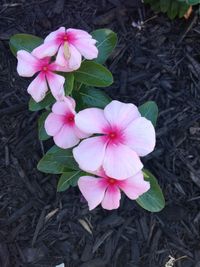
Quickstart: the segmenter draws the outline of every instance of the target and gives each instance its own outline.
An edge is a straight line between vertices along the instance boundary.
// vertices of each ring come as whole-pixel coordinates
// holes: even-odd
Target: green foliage
[[[58,182],[57,189],[58,192],[62,192],[66,190],[71,186],[73,186],[73,187],[77,185],[78,180],[81,176],[85,175],[85,172],[84,172],[80,170],[76,170],[78,171],[67,172],[63,173],[60,178]]]
[[[157,104],[153,101],[149,101],[145,103],[139,107],[139,110],[142,116],[146,118],[151,121],[155,128],[156,124],[158,115],[158,109]]]
[[[176,17],[182,18],[190,7],[190,5],[194,5],[199,3],[199,0],[144,0],[144,3],[149,4],[151,5],[152,9],[156,12],[160,12],[167,13],[167,14],[170,19],[174,19]]]
[[[137,203],[142,207],[147,210],[151,212],[158,212],[162,210],[164,208],[165,204],[165,200],[161,189],[155,177],[147,170],[143,170],[145,180],[150,182],[150,189],[136,200]]]
[[[93,38],[97,40],[97,44],[96,45],[99,51],[97,59],[93,60],[96,62],[101,64],[105,63],[105,62],[109,56],[111,54],[117,43],[117,34],[112,31],[108,29],[99,29],[94,31],[90,34],[94,37]]]
[[[30,98],[29,105],[29,110],[32,111],[38,111],[46,108],[46,109],[56,101],[55,99],[50,92],[48,92],[45,97],[42,101],[37,103],[37,102],[34,101],[33,98]]]
[[[73,92],[73,96],[76,101],[77,105],[76,110],[78,111],[82,109],[92,107],[103,108],[108,104],[110,103],[112,99],[106,94],[103,90],[90,87],[88,87],[82,86],[80,90],[76,91]]]
[[[50,112],[51,111],[47,111],[45,112],[39,117],[38,122],[38,135],[40,140],[43,141],[48,139],[50,138],[49,134],[48,136],[44,127],[44,123],[46,119]]]
[[[76,71],[74,73],[75,80],[81,83],[91,86],[102,87],[106,87],[112,84],[113,82],[113,78],[111,73],[108,69],[101,65],[93,61],[86,61],[85,59],[81,65],[81,67]]]
[[[79,170],[79,168],[73,157],[72,150],[70,149],[62,149],[54,145],[51,149],[47,151],[47,152],[39,162],[37,166],[38,170],[42,172],[47,173],[58,174],[75,170]]]
[[[15,57],[17,53],[17,51],[21,50],[25,50],[29,52],[33,52],[31,51],[38,46],[43,43],[43,39],[39,37],[29,34],[15,34],[10,38],[9,45],[12,52]]]

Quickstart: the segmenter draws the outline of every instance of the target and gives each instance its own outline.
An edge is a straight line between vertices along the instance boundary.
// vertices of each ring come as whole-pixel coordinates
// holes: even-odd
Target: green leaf
[[[105,63],[105,62],[109,56],[111,54],[117,43],[117,34],[112,31],[108,29],[100,29],[96,30],[91,33],[92,37],[98,41],[96,45],[98,49],[98,56],[94,61],[101,64]]]
[[[38,170],[45,173],[59,174],[62,173],[75,170],[79,170],[79,168],[73,157],[72,150],[70,149],[62,149],[54,145],[51,149],[47,151],[47,152],[39,162],[37,166]]]
[[[57,190],[58,192],[62,192],[66,190],[71,186],[76,186],[77,184],[78,179],[85,174],[85,173],[80,170],[76,171],[68,172],[66,172],[62,174],[60,178],[57,186]]]
[[[151,121],[155,128],[156,124],[158,115],[158,109],[157,104],[153,101],[149,101],[145,103],[139,107],[139,112],[140,112],[142,116]]]
[[[164,0],[160,0],[160,7],[161,11],[165,13],[166,12],[167,12],[170,6],[170,1],[166,0],[168,1]]]
[[[155,177],[147,170],[143,170],[145,180],[150,182],[150,184],[151,188],[145,193],[136,200],[137,203],[142,207],[147,210],[151,212],[158,212],[162,210],[164,208],[165,204],[165,200],[161,189]]]
[[[171,3],[170,7],[167,12],[168,17],[171,19],[173,19],[178,15],[179,11],[179,3],[176,1],[171,1]]]
[[[46,131],[44,127],[44,123],[46,119],[50,112],[51,111],[47,111],[45,112],[39,117],[38,122],[38,131],[39,139],[43,141],[49,139],[50,137],[46,132]]]
[[[32,52],[32,50],[43,43],[43,39],[39,37],[29,34],[15,34],[10,38],[9,45],[12,52],[15,57],[17,53],[17,51],[21,50],[25,50],[29,52]]]
[[[112,84],[113,82],[113,78],[111,72],[103,66],[95,62],[91,61],[83,61],[80,68],[76,71],[74,73],[75,80],[81,83],[91,86],[102,87],[106,87]]]
[[[65,86],[64,84],[65,95],[70,95],[72,93],[74,85],[74,77],[73,73],[65,73],[64,78],[65,76]]]
[[[48,107],[54,103],[55,103],[56,100],[55,99],[50,92],[48,92],[45,97],[42,101],[37,103],[37,102],[34,101],[33,98],[30,98],[29,105],[29,110],[32,111],[38,111]]]
[[[112,99],[103,91],[100,89],[93,88],[89,87],[83,87],[83,85],[79,91],[75,91],[73,92],[73,96],[76,101],[77,105],[76,107],[77,111],[87,108],[92,107],[104,108],[106,105],[110,103]]]
[[[179,9],[179,15],[178,13],[179,17],[180,18],[181,18],[185,15],[188,10],[190,6],[188,4],[184,3],[180,3],[179,6],[180,6]]]
[[[180,2],[184,2],[188,4],[189,5],[195,5],[200,4],[200,1],[198,0],[177,0]]]

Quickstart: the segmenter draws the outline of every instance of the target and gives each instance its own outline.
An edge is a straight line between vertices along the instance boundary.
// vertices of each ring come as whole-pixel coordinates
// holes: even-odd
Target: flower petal
[[[75,159],[78,163],[81,169],[88,171],[96,171],[102,165],[105,153],[106,145],[102,137],[98,136],[99,137],[94,137],[83,140],[77,147],[73,149],[73,154]]]
[[[126,146],[122,144],[114,145],[116,144],[112,144],[107,146],[105,154],[104,162],[103,163],[103,167],[107,175],[107,176],[112,177],[119,180],[123,180],[134,175],[140,171],[143,167],[143,165],[135,152]]]
[[[18,74],[23,77],[30,77],[34,75],[34,74],[40,70],[37,68],[38,60],[30,53],[24,50],[19,50],[17,53],[17,61],[18,59],[17,70]]]
[[[59,37],[65,34],[65,27],[61,27],[55,31],[51,32],[45,39],[44,41],[45,43],[47,42],[54,41],[58,39],[59,39]]]
[[[114,100],[106,106],[104,110],[104,114],[106,118],[110,123],[113,126],[118,126],[122,129],[126,128],[133,120],[141,116],[139,112],[137,107],[133,104],[123,103],[116,100]]]
[[[65,57],[64,56],[64,48],[62,44],[59,49],[56,57],[56,62],[55,60],[56,64],[57,64],[64,67],[65,66],[67,66],[67,61]]]
[[[47,82],[46,81],[45,77],[41,72],[30,84],[28,87],[27,91],[32,97],[35,101],[35,102],[39,102],[43,100],[45,97],[46,93],[48,90]]]
[[[142,117],[135,120],[130,124],[129,123],[128,127],[124,130],[125,144],[131,148],[140,156],[144,156],[152,152],[155,146],[156,139],[155,134],[155,130],[151,122],[145,118],[143,117]]]
[[[56,74],[52,72],[50,72],[46,75],[47,79],[52,95],[56,98],[54,99],[59,100],[57,101],[63,100],[65,94],[64,91],[64,86],[65,78],[63,76]]]
[[[32,55],[33,55],[38,58],[41,59],[45,57],[49,57],[53,56],[57,53],[59,46],[54,42],[46,42],[48,43],[44,43],[37,47],[32,51]]]
[[[92,38],[92,36],[87,32],[83,30],[71,28],[70,28],[66,30],[67,34],[71,37],[71,36],[74,37],[70,39],[85,38]]]
[[[68,44],[69,46],[70,56],[68,60],[68,64],[70,69],[74,70],[78,70],[76,69],[80,68],[81,64],[81,60],[82,58],[80,53],[72,44]]]
[[[73,44],[78,50],[81,54],[82,55],[87,59],[91,60],[92,59],[97,58],[98,54],[98,50],[96,46],[95,47],[96,40],[93,39],[83,38],[74,41]]]
[[[118,182],[118,185],[121,190],[131,199],[136,199],[140,196],[146,192],[150,189],[150,183],[144,180],[143,174],[141,171],[136,174],[136,175],[129,178],[125,180],[121,181]]]
[[[64,115],[64,116],[69,113],[75,114],[74,106],[74,102],[71,99],[73,98],[69,98],[69,100],[66,96],[64,99],[64,101],[58,101],[53,105],[52,109],[53,113],[60,115]]]
[[[120,204],[121,194],[119,188],[117,186],[113,185],[114,186],[109,186],[106,191],[102,203],[101,203],[103,208],[109,210],[115,209],[119,208]]]
[[[49,136],[53,136],[57,134],[61,129],[64,124],[64,117],[62,115],[58,115],[53,113],[50,113],[47,117],[45,121],[45,122],[44,126],[46,131]]]
[[[79,142],[79,138],[77,137],[75,133],[74,128],[73,126],[69,126],[65,124],[61,129],[54,137],[54,141],[57,146],[62,148],[65,149],[73,147]]]
[[[107,121],[104,116],[103,110],[102,110],[98,108],[88,108],[79,112],[75,117],[75,122],[77,126],[78,127],[84,132],[91,134],[96,133],[103,133],[105,129],[109,127],[109,125]]]
[[[105,191],[107,187],[107,185],[108,184],[104,183],[103,179],[90,176],[83,176],[79,178],[78,182],[78,186],[85,199],[87,200],[89,206],[89,210],[91,210],[98,206],[102,201],[104,197]]]

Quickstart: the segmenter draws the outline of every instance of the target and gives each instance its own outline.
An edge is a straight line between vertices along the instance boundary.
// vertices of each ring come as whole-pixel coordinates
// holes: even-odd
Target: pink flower
[[[136,175],[120,181],[106,176],[103,170],[98,172],[98,178],[91,176],[83,176],[79,178],[78,183],[79,188],[84,197],[87,201],[89,206],[89,210],[91,210],[98,206],[101,202],[102,207],[108,210],[117,209],[120,204],[121,194],[120,189],[125,193],[127,197],[133,200],[137,199],[141,195],[146,192],[150,189],[150,183],[144,180],[143,174],[140,170]]]
[[[53,137],[55,144],[60,147],[65,149],[70,148],[76,145],[80,140],[80,138],[83,138],[89,135],[87,135],[81,132],[75,124],[74,120],[75,114],[75,101],[70,97],[64,97],[64,99],[61,103],[61,101],[55,103],[52,108],[52,111],[48,116],[45,121],[45,129],[48,135]]]
[[[85,31],[76,29],[70,29],[72,28],[66,30],[65,27],[60,27],[59,29],[49,34],[45,39],[43,44],[33,50],[33,54],[39,58],[41,58],[49,56],[53,56],[57,53],[56,59],[56,63],[62,66],[68,66],[71,70],[75,70],[79,68],[81,64],[81,55],[88,59],[92,59],[96,58],[98,54],[98,50],[96,46],[95,47],[96,40],[93,39],[92,36]]]
[[[35,74],[38,73],[35,79],[29,84],[27,91],[37,103],[44,99],[45,95],[48,90],[48,84],[50,89],[53,96],[58,100],[62,99],[64,95],[64,86],[65,78],[62,76],[54,73],[54,71],[62,70],[62,68],[55,63],[50,63],[50,58],[39,59],[34,56],[30,53],[23,50],[17,51],[17,57],[18,61],[17,70],[18,74],[23,77],[31,77]]]
[[[82,141],[77,147],[73,149],[73,154],[81,169],[93,172],[97,170],[102,166],[108,176],[121,180],[133,176],[141,170],[143,166],[140,160],[139,156],[144,156],[153,151],[155,144],[155,131],[151,122],[145,118],[141,116],[136,106],[132,104],[127,104],[117,101],[113,101],[107,105],[104,110],[97,108],[89,108],[79,112],[76,116],[75,121],[77,126],[84,132],[90,134],[98,134],[98,136],[92,137]]]

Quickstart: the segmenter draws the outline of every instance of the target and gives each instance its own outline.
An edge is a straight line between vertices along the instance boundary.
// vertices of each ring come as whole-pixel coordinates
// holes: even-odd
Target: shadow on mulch
[[[111,0],[74,0],[69,1],[59,0],[53,1],[41,0],[20,1],[2,1],[0,15],[0,128],[1,141],[0,217],[0,267],[49,267],[64,262],[66,267],[164,267],[170,255],[177,259],[173,266],[182,267],[200,267],[200,261],[200,156],[200,34],[200,20],[196,15],[188,21],[178,20],[172,22],[162,15],[154,17],[148,7],[144,9],[140,1],[127,1]],[[160,111],[157,129],[157,149],[148,157],[143,160],[148,168],[156,175],[163,190],[167,201],[165,210],[157,215],[144,211],[133,202],[123,197],[120,210],[110,212],[103,210],[99,207],[90,213],[86,204],[81,198],[79,191],[73,188],[64,193],[56,193],[57,176],[43,174],[37,171],[36,166],[48,144],[43,145],[38,141],[36,120],[39,114],[27,111],[28,96],[26,92],[29,80],[18,76],[16,72],[16,61],[9,51],[8,40],[13,33],[24,32],[43,36],[61,26],[82,28],[88,31],[104,27],[110,28],[118,33],[119,44],[107,63],[115,78],[114,85],[106,91],[114,98],[139,105],[148,100],[156,100]],[[141,19],[148,20],[141,30],[132,27],[130,23]]]

